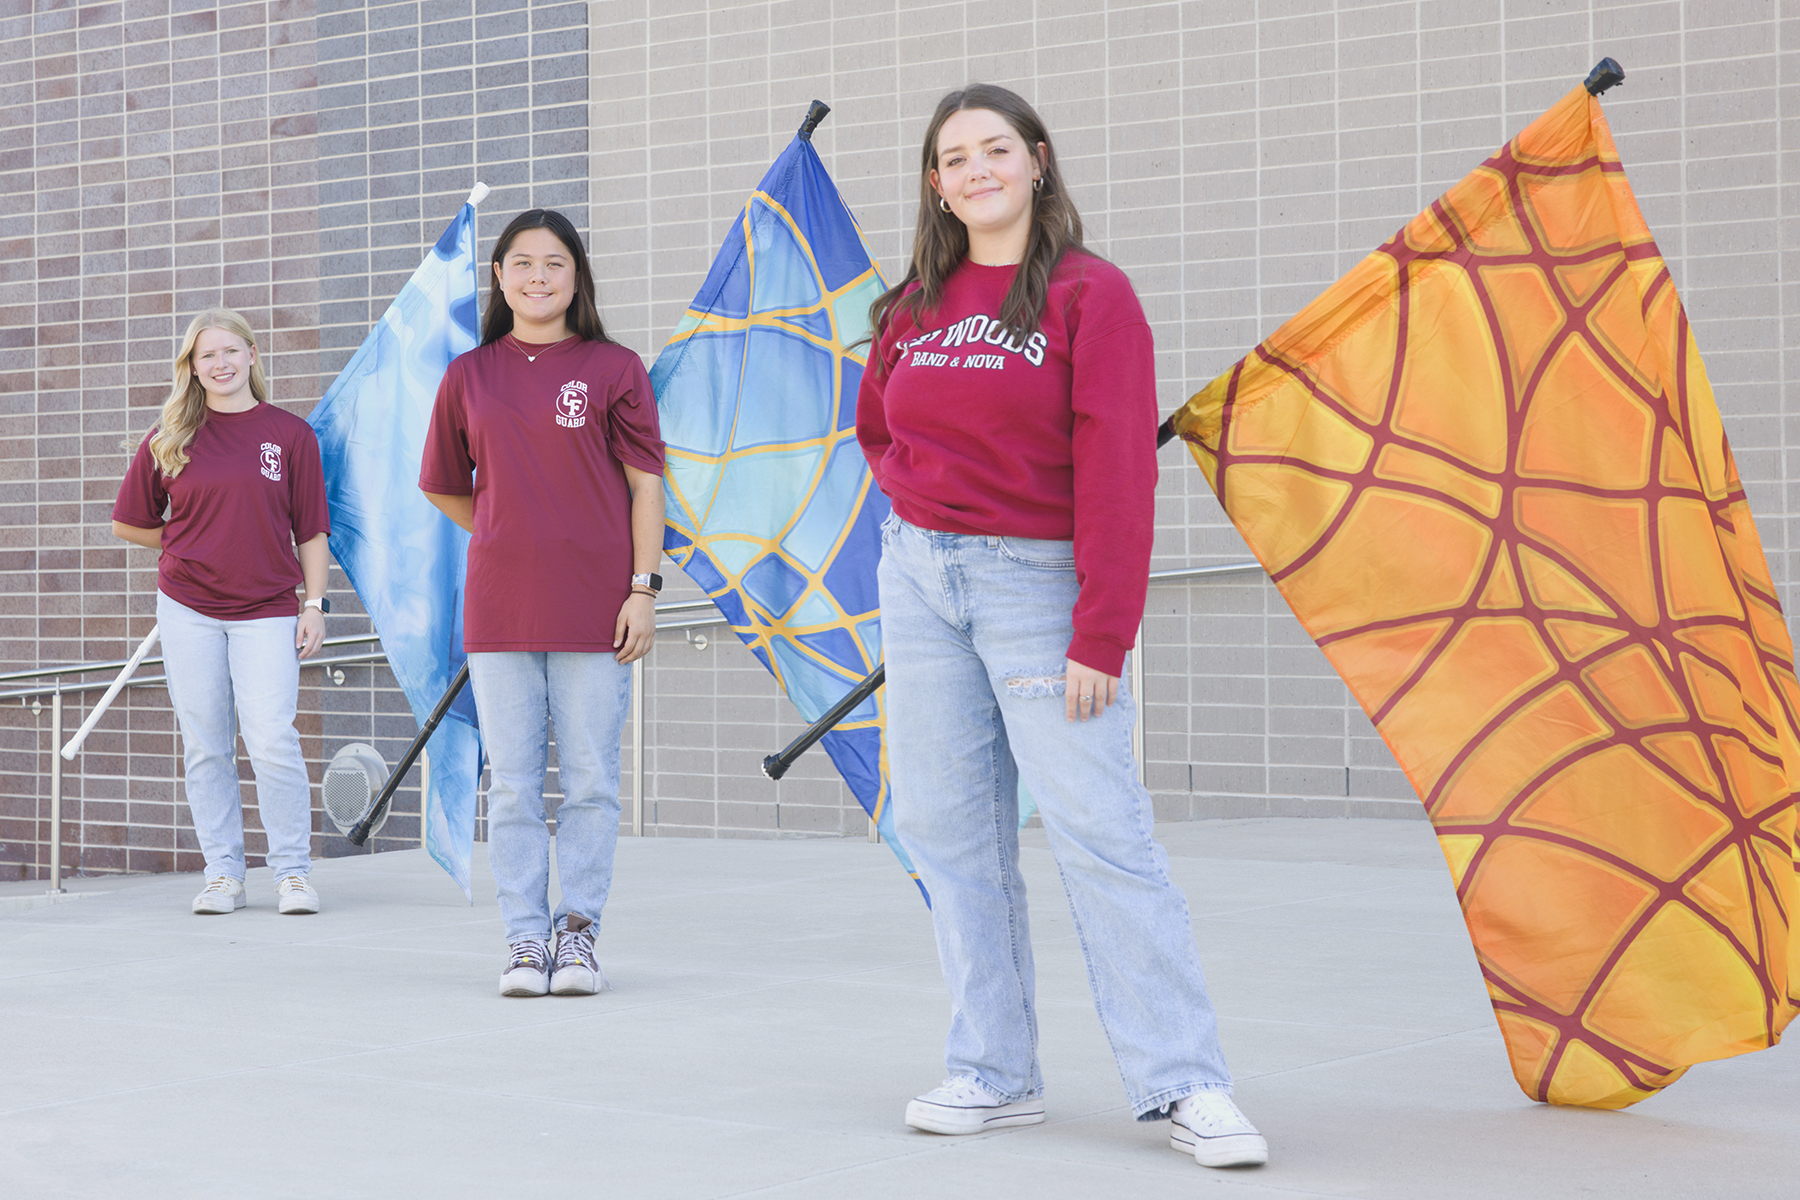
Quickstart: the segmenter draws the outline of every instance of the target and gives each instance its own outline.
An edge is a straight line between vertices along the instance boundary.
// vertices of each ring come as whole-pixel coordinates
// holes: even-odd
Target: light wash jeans
[[[563,652],[480,652],[467,655],[483,740],[492,771],[488,800],[489,857],[507,940],[546,938],[571,911],[597,924],[609,893],[619,826],[620,738],[629,705],[631,667],[618,663],[611,653]],[[557,813],[556,855],[561,898],[553,917],[549,902],[549,837],[543,793],[551,721],[554,725],[563,798]]]
[[[220,621],[157,593],[157,615],[169,694],[183,739],[186,796],[209,879],[223,875],[242,880],[246,870],[243,821],[235,742],[240,731],[254,771],[258,809],[267,839],[266,862],[277,878],[310,874],[311,787],[295,725],[299,664],[295,646],[296,616]]]
[[[1154,839],[1151,797],[1136,780],[1131,744],[1135,700],[1121,686],[1119,702],[1088,722],[1066,720],[1063,679],[1077,587],[1071,543],[929,532],[890,515],[879,572],[887,697],[887,730],[897,832],[929,891],[940,957],[953,1008],[945,1052],[948,1075],[971,1077],[1003,1103],[1042,1095],[1025,884],[1018,868],[1018,781],[1021,775],[1036,801],[1069,900],[1093,998],[1137,1118],[1164,1118],[1171,1103],[1198,1090],[1231,1088],[1183,894],[1169,879],[1166,853]]]

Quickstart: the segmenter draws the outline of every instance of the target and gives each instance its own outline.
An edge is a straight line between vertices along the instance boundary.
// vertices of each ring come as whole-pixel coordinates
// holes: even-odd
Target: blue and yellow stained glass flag
[[[847,208],[808,139],[799,135],[771,167],[735,222],[702,287],[651,371],[666,447],[667,552],[718,605],[739,637],[777,679],[805,720],[815,721],[879,664],[881,651],[876,573],[887,501],[874,485],[855,437],[855,400],[864,363],[869,305],[886,287]],[[911,863],[892,833],[880,690],[821,739],[834,764],[916,882]]]

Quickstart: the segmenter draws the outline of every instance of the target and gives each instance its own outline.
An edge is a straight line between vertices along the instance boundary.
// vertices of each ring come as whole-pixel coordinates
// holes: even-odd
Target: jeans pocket
[[[1066,571],[1074,568],[1073,541],[1046,540],[1011,537],[1002,537],[999,541],[999,553],[1011,562],[1038,569]]]
[[[891,509],[879,526],[881,543],[884,547],[888,545],[894,533],[898,528],[901,520],[896,512]]]

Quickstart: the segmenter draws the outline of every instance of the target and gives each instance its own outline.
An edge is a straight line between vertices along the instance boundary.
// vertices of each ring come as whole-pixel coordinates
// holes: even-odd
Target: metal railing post
[[[1135,707],[1132,743],[1138,782],[1143,785],[1146,780],[1145,757],[1145,733],[1146,703],[1143,695],[1144,675],[1143,654],[1144,646],[1143,625],[1141,620],[1130,656],[1129,685]]]
[[[52,698],[50,832],[50,894],[61,894],[64,890],[61,883],[62,863],[62,756],[59,752],[61,748],[63,697],[59,680]]]
[[[431,771],[431,762],[428,749],[420,753],[421,773],[419,786],[420,798],[420,826],[419,843],[421,848],[426,847],[429,794]]]
[[[643,778],[645,741],[644,712],[644,658],[640,658],[632,664],[631,696],[632,738],[632,836],[643,836],[644,782]]]

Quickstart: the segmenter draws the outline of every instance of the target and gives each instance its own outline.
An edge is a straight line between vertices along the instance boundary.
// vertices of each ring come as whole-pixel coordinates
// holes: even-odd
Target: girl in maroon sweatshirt
[[[880,571],[890,761],[897,831],[926,884],[952,1009],[944,1084],[908,1103],[906,1123],[929,1133],[960,1134],[1044,1120],[1031,950],[1018,844],[1019,782],[1035,797],[1076,919],[1096,1005],[1138,1119],[1173,1118],[1171,1145],[1210,1167],[1264,1163],[1266,1142],[1236,1108],[1182,893],[1171,881],[1131,752],[1134,700],[1119,683],[1143,610],[1153,532],[1156,408],[1151,331],[1126,275],[1081,247],[1081,228],[1041,120],[1023,99],[1003,88],[975,85],[943,97],[923,139],[920,212],[910,272],[874,305],[875,344],[859,392],[857,433],[877,481],[892,503]]]

